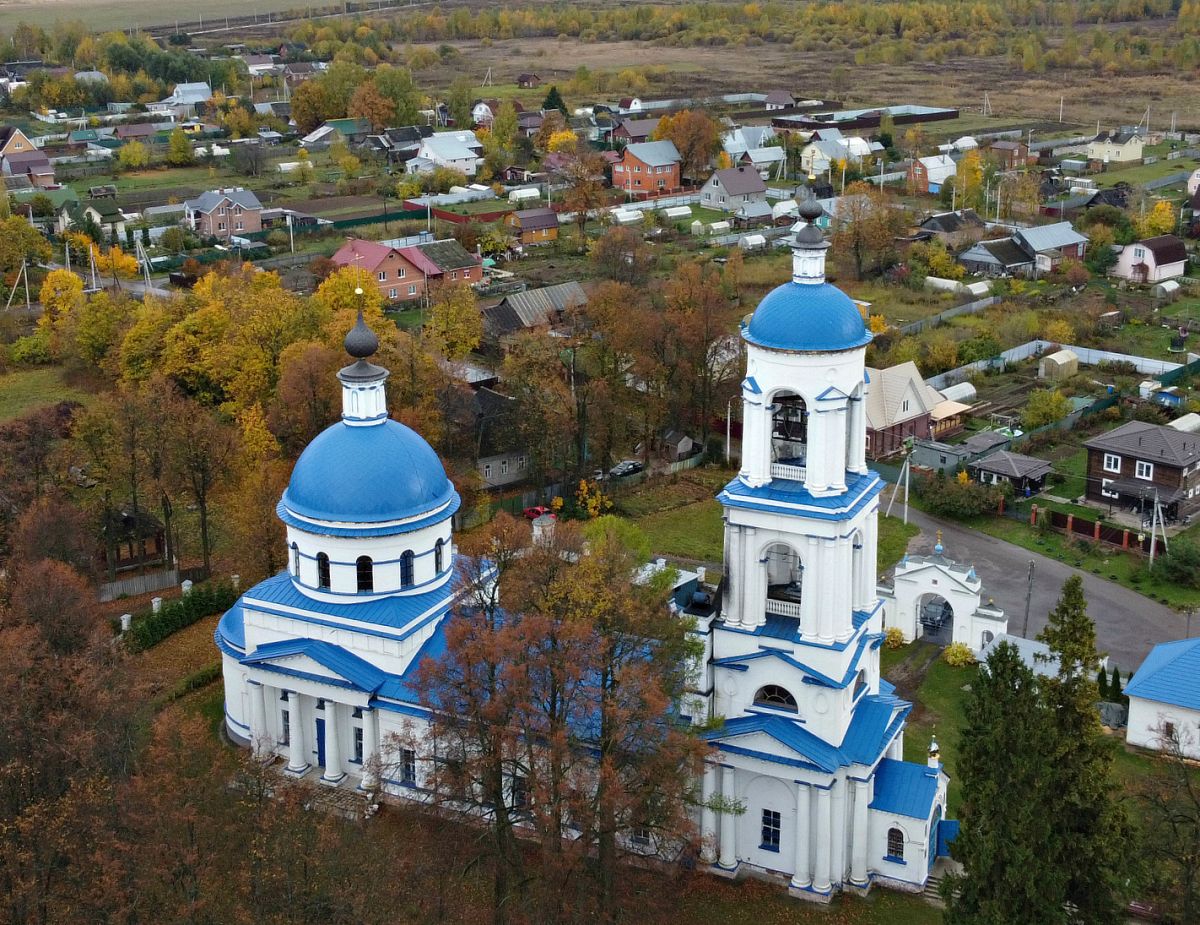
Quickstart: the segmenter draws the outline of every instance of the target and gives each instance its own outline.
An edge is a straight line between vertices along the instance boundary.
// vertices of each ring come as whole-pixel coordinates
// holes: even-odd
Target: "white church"
[[[904,724],[911,708],[878,673],[884,605],[875,588],[879,480],[865,465],[865,349],[870,337],[856,304],[823,278],[826,244],[815,222],[820,208],[813,201],[799,207],[807,224],[796,237],[793,279],[766,296],[742,331],[747,349],[742,470],[719,495],[725,514],[725,580],[716,603],[696,610],[706,655],[685,713],[712,728],[698,819],[709,869],[728,877],[750,872],[784,879],[794,895],[823,902],[840,890],[866,891],[875,883],[920,891],[938,854],[947,783],[934,745],[925,765],[902,761]],[[286,760],[286,773],[326,784],[421,800],[428,773],[423,756],[407,748],[372,761],[427,717],[413,682],[420,661],[444,652],[444,627],[457,595],[451,519],[461,502],[435,452],[417,433],[388,417],[385,399],[386,370],[369,362],[379,343],[361,319],[345,340],[353,362],[337,373],[343,389],[343,418],[320,434],[301,455],[276,511],[287,527],[288,569],[248,590],[220,621],[214,637],[222,654],[227,734],[262,757]]]

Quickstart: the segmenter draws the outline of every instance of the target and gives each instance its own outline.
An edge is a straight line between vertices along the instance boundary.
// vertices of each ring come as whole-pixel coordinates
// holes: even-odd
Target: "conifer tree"
[[[1118,669],[1114,664],[1112,675],[1112,679],[1109,685],[1110,696],[1115,700],[1119,699],[1122,693],[1122,680]]]
[[[1053,730],[1039,698],[1038,681],[1011,644],[998,645],[980,671],[969,700],[957,767],[963,794],[960,834],[952,846],[953,857],[963,865],[962,873],[945,878],[946,925],[1042,925],[1067,922],[1063,902],[1068,872],[1043,864],[1044,847],[1051,843],[1057,820],[1046,804],[1054,797],[1047,789],[1045,757],[1053,741]]]
[[[1054,820],[1053,836],[1042,855],[1041,872],[1054,871],[1067,877],[1065,900],[1075,908],[1078,922],[1117,922],[1123,913],[1128,872],[1126,847],[1131,829],[1123,806],[1114,799],[1111,781],[1112,743],[1104,737],[1097,708],[1098,689],[1094,678],[1102,657],[1096,650],[1095,626],[1088,614],[1080,576],[1074,576],[1065,583],[1060,599],[1038,639],[1047,644],[1058,663],[1056,674],[1041,680],[1042,699],[1052,730],[1052,747],[1041,756],[1046,788],[1054,803],[1047,815]]]
[[[1097,671],[1097,684],[1100,700],[1106,702],[1109,698],[1109,687],[1107,675],[1103,666]]]
[[[564,115],[568,115],[565,103],[557,86],[551,86],[542,104],[542,109],[546,111],[554,110],[558,110]]]

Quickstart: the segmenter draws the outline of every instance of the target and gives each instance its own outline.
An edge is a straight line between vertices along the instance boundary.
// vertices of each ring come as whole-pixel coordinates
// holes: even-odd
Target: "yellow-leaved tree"
[[[137,274],[139,269],[138,259],[133,255],[125,253],[120,246],[114,244],[106,252],[102,252],[93,244],[92,249],[97,271],[100,275],[121,278],[131,278]]]
[[[396,328],[383,315],[384,298],[370,273],[357,266],[344,266],[334,271],[320,284],[313,297],[323,312],[322,326],[324,333],[324,340],[332,346],[339,347],[348,332],[354,326],[358,310],[362,310],[366,322],[382,340],[393,335]]]
[[[479,345],[483,334],[483,322],[475,294],[468,284],[462,282],[443,286],[439,290],[431,307],[423,331],[427,342],[436,351],[450,360],[461,360]]]
[[[56,358],[61,358],[66,350],[79,314],[86,300],[81,279],[74,273],[65,269],[55,269],[48,273],[40,290],[39,298],[44,310],[38,321],[38,329],[47,334],[52,355]]]
[[[564,153],[574,149],[578,140],[574,132],[569,129],[566,129],[556,132],[550,136],[548,143],[548,151],[556,153]]]
[[[1139,237],[1145,238],[1172,233],[1176,227],[1176,211],[1172,203],[1166,200],[1159,200],[1150,211],[1138,217],[1135,221],[1135,226]]]

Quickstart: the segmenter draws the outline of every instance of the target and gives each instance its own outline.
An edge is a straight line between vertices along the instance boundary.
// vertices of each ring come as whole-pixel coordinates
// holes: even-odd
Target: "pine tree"
[[[1106,670],[1102,667],[1097,671],[1097,684],[1100,700],[1105,701],[1109,700],[1109,688]]]
[[[1114,799],[1111,783],[1112,743],[1104,737],[1097,708],[1099,692],[1094,678],[1102,657],[1096,650],[1095,626],[1088,614],[1080,576],[1068,579],[1047,625],[1037,638],[1049,646],[1052,657],[1058,659],[1057,673],[1040,681],[1043,703],[1051,725],[1053,742],[1043,756],[1047,789],[1054,803],[1046,814],[1054,820],[1054,831],[1042,854],[1042,871],[1051,870],[1067,877],[1066,901],[1075,907],[1078,922],[1117,922],[1123,913],[1128,869],[1126,848],[1132,831],[1123,806]]]
[[[1055,796],[1046,786],[1047,768],[1044,758],[1054,739],[1051,723],[1040,700],[1037,680],[1010,643],[997,646],[979,673],[968,702],[957,768],[963,795],[960,832],[952,848],[953,857],[963,865],[962,873],[945,878],[946,925],[1038,925],[1067,922],[1064,905],[1067,871],[1044,864],[1045,847],[1052,842],[1057,817],[1048,805]]]
[[[1115,700],[1119,699],[1122,694],[1122,680],[1118,669],[1114,664],[1112,675],[1112,679],[1108,689],[1111,697]]]
[[[542,109],[546,111],[554,110],[558,110],[564,115],[568,114],[564,101],[556,85],[552,85],[549,90],[542,104]]]

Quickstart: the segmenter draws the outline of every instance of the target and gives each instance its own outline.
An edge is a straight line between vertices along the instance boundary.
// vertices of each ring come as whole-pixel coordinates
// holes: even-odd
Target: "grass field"
[[[62,401],[74,401],[85,402],[89,400],[90,394],[66,384],[62,367],[48,366],[20,370],[0,376],[0,423],[7,422],[35,408],[55,404]]]
[[[168,25],[177,21],[194,21],[200,16],[216,25],[226,16],[243,16],[260,14],[265,23],[268,13],[278,13],[310,6],[297,0],[254,0],[253,4],[234,0],[206,0],[201,7],[196,5],[155,3],[150,0],[13,0],[0,7],[0,30],[10,32],[17,23],[23,21],[49,28],[57,21],[78,20],[97,30],[139,28]]]
[[[1098,185],[1104,187],[1112,186],[1120,182],[1125,182],[1135,186],[1141,183],[1175,174],[1187,174],[1200,165],[1200,161],[1195,158],[1181,158],[1174,160],[1160,160],[1152,164],[1133,166],[1119,169],[1113,168],[1095,176]],[[1159,194],[1178,190],[1161,189],[1152,192]]]

